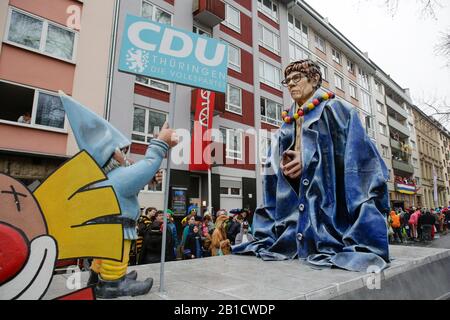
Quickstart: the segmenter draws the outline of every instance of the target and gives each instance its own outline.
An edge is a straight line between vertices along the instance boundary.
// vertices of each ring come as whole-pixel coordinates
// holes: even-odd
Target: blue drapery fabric
[[[233,254],[254,254],[264,260],[275,261],[288,260],[298,258],[316,267],[336,267],[352,271],[366,272],[370,268],[386,269],[389,262],[389,251],[386,221],[389,205],[387,182],[389,177],[387,168],[376,147],[367,134],[361,123],[357,111],[350,105],[335,99],[323,102],[305,116],[302,132],[302,149],[303,169],[298,190],[294,190],[292,185],[282,173],[279,166],[284,152],[293,148],[295,141],[295,123],[284,124],[272,138],[272,147],[264,170],[263,183],[263,206],[256,210],[253,225],[255,241],[233,247]],[[291,117],[296,108],[295,103],[290,112]],[[315,97],[324,94],[318,91]]]

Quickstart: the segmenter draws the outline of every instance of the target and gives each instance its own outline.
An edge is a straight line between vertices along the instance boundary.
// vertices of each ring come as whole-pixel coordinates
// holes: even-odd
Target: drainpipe
[[[104,118],[108,121],[110,121],[111,109],[111,105],[113,85],[114,70],[115,66],[116,56],[117,38],[121,0],[115,0],[114,11],[114,18],[112,32],[110,51],[109,57],[108,74],[107,93],[106,102],[106,106],[104,114]]]

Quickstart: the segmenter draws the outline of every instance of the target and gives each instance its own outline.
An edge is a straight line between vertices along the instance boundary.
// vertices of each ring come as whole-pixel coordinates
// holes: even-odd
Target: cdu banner
[[[218,92],[226,93],[228,59],[228,48],[226,44],[215,39],[200,36],[196,34],[155,22],[146,18],[128,15],[126,21],[121,50],[119,66],[120,71],[167,81]]]

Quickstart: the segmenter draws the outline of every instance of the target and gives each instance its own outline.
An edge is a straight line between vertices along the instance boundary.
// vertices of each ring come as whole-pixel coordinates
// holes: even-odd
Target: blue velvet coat
[[[376,147],[367,135],[355,109],[350,105],[334,99],[322,103],[305,116],[302,132],[302,146],[303,168],[298,192],[296,192],[281,171],[279,166],[283,152],[293,148],[295,141],[295,123],[289,124],[284,123],[281,129],[274,135],[263,178],[263,206],[256,210],[253,228],[256,241],[233,247],[233,254],[255,254],[262,259],[279,261],[297,258],[319,267],[337,267],[352,271],[366,272],[369,267],[386,268],[389,261],[388,235],[385,219],[389,206],[387,183],[388,179],[388,170]],[[295,104],[290,111],[291,117],[295,108]]]

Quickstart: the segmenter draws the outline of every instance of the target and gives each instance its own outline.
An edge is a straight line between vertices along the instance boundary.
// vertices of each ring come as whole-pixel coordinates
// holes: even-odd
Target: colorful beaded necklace
[[[331,92],[324,94],[320,97],[307,104],[307,105],[299,109],[299,111],[293,115],[293,117],[288,116],[290,109],[283,111],[282,115],[282,119],[285,123],[290,124],[293,120],[297,121],[300,118],[304,116],[314,109],[317,106],[324,101],[326,101],[334,98],[335,94]]]

